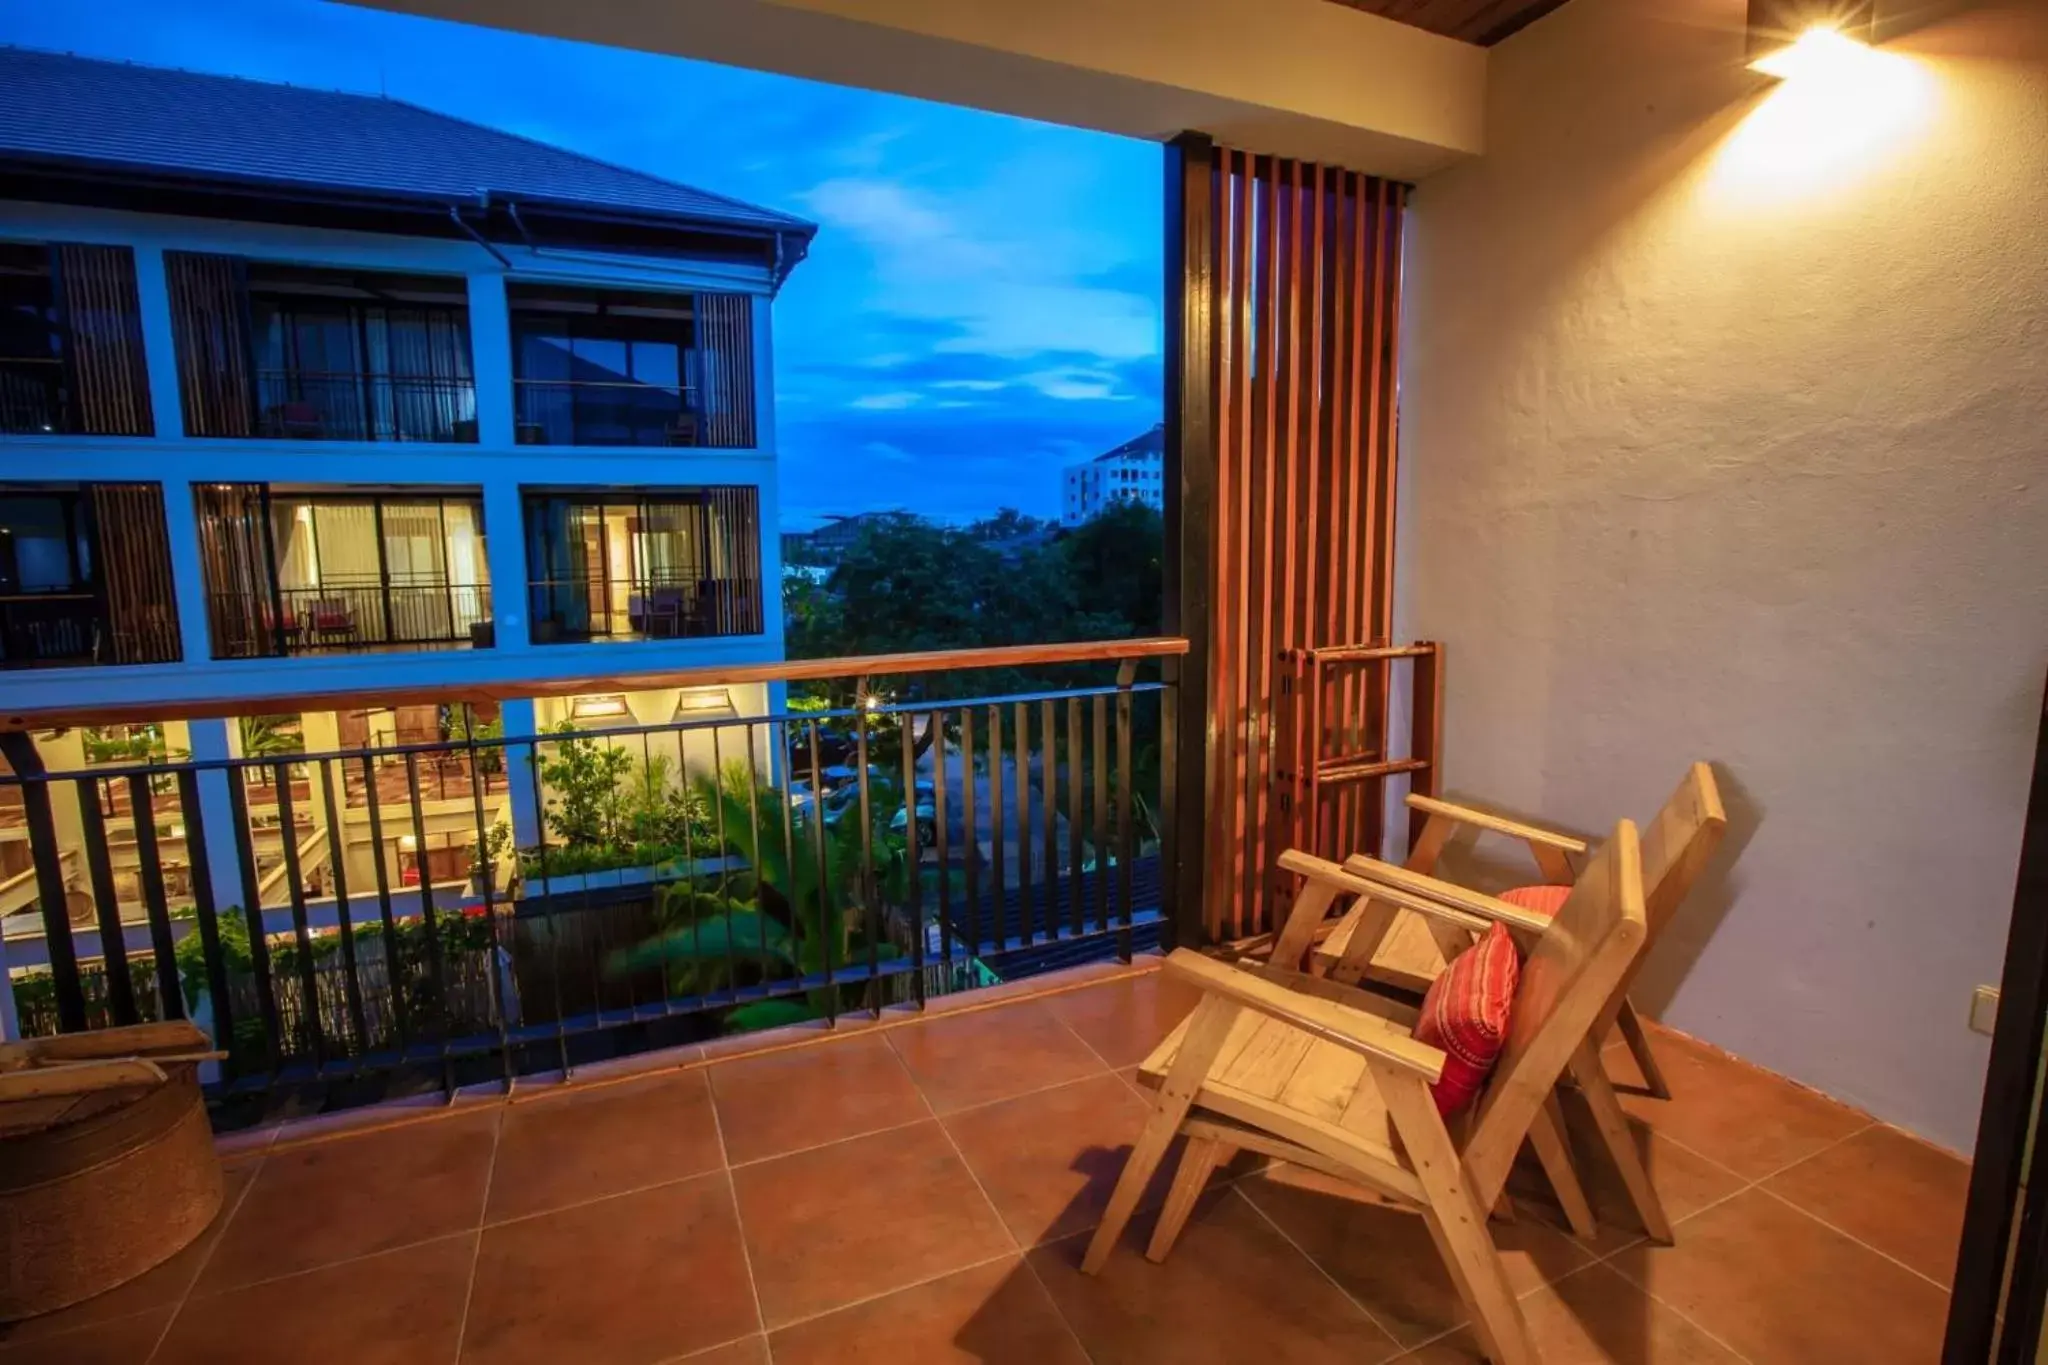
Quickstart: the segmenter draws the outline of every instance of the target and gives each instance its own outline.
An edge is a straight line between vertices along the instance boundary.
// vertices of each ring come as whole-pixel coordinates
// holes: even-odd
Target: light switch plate
[[[1994,1032],[1999,1001],[1999,988],[1988,986],[1978,986],[1973,991],[1969,1022],[1971,1030],[1988,1036]]]

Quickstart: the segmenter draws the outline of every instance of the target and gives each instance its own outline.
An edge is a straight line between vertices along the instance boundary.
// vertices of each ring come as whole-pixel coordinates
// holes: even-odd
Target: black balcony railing
[[[9,357],[0,360],[0,433],[19,434],[44,434],[67,433],[75,426],[67,393],[64,364],[58,359],[26,359]]]
[[[529,584],[532,639],[537,643],[705,638],[759,634],[763,630],[759,584],[752,580],[705,578],[662,578],[630,581],[542,580]]]
[[[25,734],[0,735],[31,842],[41,937],[9,936],[17,1010],[27,1033],[60,1032],[179,1016],[202,1020],[228,1057],[202,1081],[229,1106],[324,1089],[335,1103],[364,1102],[423,1076],[451,1088],[776,1023],[923,1004],[928,996],[1155,943],[1173,917],[1170,803],[1173,684],[1138,680],[1140,664],[1186,648],[1164,639],[894,658],[907,690],[960,691],[959,672],[1075,683],[1024,693],[613,728],[46,774]],[[123,787],[135,834],[132,853],[108,843],[103,789]],[[874,660],[779,664],[778,677],[850,679]],[[468,783],[457,799],[435,801],[426,774],[454,754]],[[59,823],[83,830],[84,853],[58,842]]]
[[[271,438],[393,442],[474,442],[478,439],[474,387],[469,378],[413,376],[293,370],[260,370],[257,375],[258,434]]]
[[[216,642],[219,657],[359,651],[402,646],[488,646],[494,643],[488,585],[396,580],[389,582],[336,582],[212,595],[214,620],[233,622],[238,628],[236,640]]]
[[[694,393],[686,387],[667,387],[628,382],[549,381],[520,379],[515,382],[516,438],[520,444],[621,446],[697,446],[707,444],[706,427]]]
[[[101,603],[91,594],[51,593],[0,596],[0,667],[19,668],[64,664],[97,664],[110,645]]]

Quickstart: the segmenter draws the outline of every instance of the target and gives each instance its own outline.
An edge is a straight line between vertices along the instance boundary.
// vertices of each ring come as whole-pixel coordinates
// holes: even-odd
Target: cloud
[[[898,410],[915,406],[920,400],[920,395],[912,392],[886,392],[863,395],[854,399],[849,406],[856,409],[877,411]]]

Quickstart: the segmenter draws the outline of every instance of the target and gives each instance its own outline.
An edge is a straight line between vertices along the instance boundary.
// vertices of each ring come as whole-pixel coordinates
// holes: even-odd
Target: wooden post
[[[1410,791],[1437,797],[1442,791],[1444,688],[1444,646],[1439,642],[1429,642],[1427,653],[1417,655],[1413,664],[1411,709],[1411,757],[1427,763],[1427,767],[1419,769],[1410,777]],[[1426,813],[1410,810],[1407,846],[1413,849],[1420,841],[1428,818]]]
[[[1164,630],[1190,642],[1185,657],[1164,660],[1161,791],[1162,909],[1170,937],[1167,947],[1199,945],[1205,938],[1205,890],[1204,853],[1209,817],[1222,782],[1209,742],[1217,449],[1212,413],[1215,383],[1215,145],[1206,135],[1186,132],[1166,146],[1165,267]]]

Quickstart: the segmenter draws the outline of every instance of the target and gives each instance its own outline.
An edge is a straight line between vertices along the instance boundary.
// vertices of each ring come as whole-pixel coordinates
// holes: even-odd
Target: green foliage
[[[161,728],[153,723],[124,729],[87,728],[82,737],[85,758],[90,763],[97,764],[130,761],[149,763],[163,763],[173,756],[167,745]],[[178,751],[176,756],[182,758],[188,756],[185,751]]]
[[[238,721],[241,754],[247,757],[265,757],[304,752],[304,742],[301,735],[286,728],[293,718],[286,716],[243,716]]]
[[[551,799],[546,816],[548,827],[558,840],[570,848],[620,842],[621,822],[625,804],[620,782],[632,767],[632,755],[600,738],[581,734],[566,721],[549,732],[561,736],[541,763],[541,776]]]

